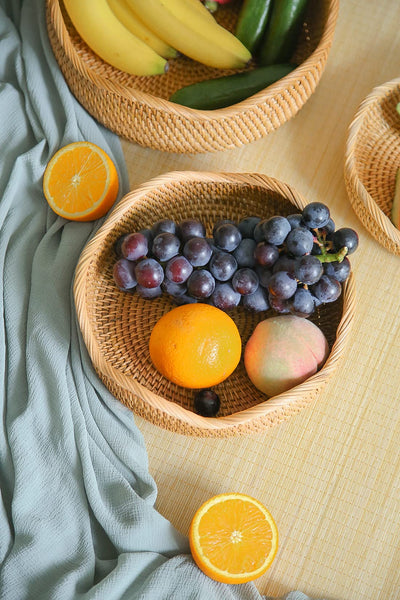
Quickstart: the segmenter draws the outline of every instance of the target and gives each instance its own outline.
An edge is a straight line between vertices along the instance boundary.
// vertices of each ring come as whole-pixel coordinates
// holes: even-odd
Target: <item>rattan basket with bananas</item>
[[[62,0],[47,0],[47,22],[50,41],[56,58],[71,90],[78,100],[96,119],[121,136],[146,147],[177,153],[196,153],[222,150],[243,145],[266,136],[295,115],[316,89],[326,65],[333,38],[338,12],[338,0],[308,0],[293,51],[288,61],[293,67],[272,84],[249,90],[249,98],[236,100],[223,108],[207,109],[194,108],[169,100],[178,90],[192,84],[240,73],[248,74],[258,66],[253,59],[247,64],[249,53],[239,52],[240,61],[211,64],[210,57],[223,59],[223,51],[208,53],[206,59],[210,64],[205,64],[180,52],[168,60],[169,70],[163,73],[165,64],[148,56],[148,63],[154,75],[134,75],[126,72],[133,65],[124,63],[119,69],[98,56],[104,51],[105,37],[96,53],[83,40],[73,25]],[[195,14],[191,21],[200,21],[200,29],[214,30],[220,24],[230,36],[227,46],[232,44],[242,4],[239,0],[233,0],[220,8],[214,15]],[[82,9],[91,10],[90,3],[77,0],[66,0]],[[153,7],[154,2],[158,5],[163,4],[156,0],[151,3],[131,1],[131,6]],[[190,4],[194,13],[198,4],[208,14],[199,0],[184,0],[183,4]],[[126,0],[101,1],[108,9],[115,4],[126,4]],[[190,47],[195,47],[194,32],[190,31]],[[84,23],[91,23],[93,19],[85,18]],[[92,33],[81,30],[86,37]],[[188,53],[187,46],[178,44]],[[107,47],[107,58],[112,50]]]

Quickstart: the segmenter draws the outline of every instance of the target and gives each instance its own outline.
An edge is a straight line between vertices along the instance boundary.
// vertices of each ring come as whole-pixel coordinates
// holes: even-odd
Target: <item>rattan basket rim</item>
[[[202,110],[181,106],[167,100],[136,89],[132,92],[122,85],[92,70],[80,56],[71,42],[58,5],[59,0],[47,0],[50,7],[52,22],[59,39],[62,40],[64,51],[80,75],[92,82],[99,88],[116,94],[129,101],[133,100],[170,115],[179,115],[187,118],[188,120],[213,121],[222,117],[228,118],[253,108],[270,100],[290,86],[295,86],[301,76],[308,74],[310,67],[319,63],[322,58],[325,64],[327,54],[332,44],[336,24],[339,12],[339,0],[329,0],[329,13],[318,46],[305,60],[290,73],[274,84],[239,103],[222,109]]]
[[[161,411],[166,415],[181,422],[183,433],[185,428],[225,433],[240,426],[243,431],[243,425],[250,433],[253,424],[263,417],[282,414],[282,420],[288,408],[299,402],[303,405],[309,395],[311,402],[314,391],[324,384],[335,370],[343,352],[353,320],[355,305],[355,287],[353,275],[346,282],[343,293],[344,297],[342,317],[338,326],[336,338],[328,358],[322,369],[303,383],[282,394],[273,397],[257,405],[231,415],[218,418],[205,418],[151,392],[131,378],[123,374],[109,364],[101,354],[93,326],[87,310],[86,299],[88,269],[92,261],[95,261],[105,239],[126,212],[132,209],[134,203],[144,197],[151,190],[173,185],[180,181],[221,182],[253,186],[262,185],[283,195],[300,208],[306,204],[304,198],[290,186],[266,175],[247,173],[172,171],[152,179],[124,196],[92,239],[83,250],[77,266],[74,284],[74,295],[78,319],[84,339],[95,368],[123,388],[136,394],[153,409]]]
[[[356,149],[359,142],[359,134],[362,126],[369,113],[374,110],[376,106],[380,104],[384,98],[392,93],[394,89],[399,88],[400,84],[400,77],[398,77],[375,87],[364,99],[359,106],[355,115],[348,129],[348,135],[345,152],[345,178],[347,190],[351,203],[357,212],[357,202],[360,201],[366,210],[390,242],[392,242],[391,247],[396,246],[400,255],[400,232],[391,221],[389,217],[382,211],[364,185],[358,173],[356,162]]]

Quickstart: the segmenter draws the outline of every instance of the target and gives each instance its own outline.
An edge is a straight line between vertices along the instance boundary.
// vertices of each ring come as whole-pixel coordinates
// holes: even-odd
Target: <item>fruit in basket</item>
[[[270,65],[290,60],[295,49],[299,31],[308,0],[280,0],[273,3],[270,16],[258,50],[257,57],[260,65]]]
[[[271,565],[276,555],[278,547],[278,531],[277,526],[271,514],[263,504],[248,495],[235,493],[228,493],[215,496],[204,503],[196,512],[192,520],[189,531],[189,539],[192,555],[199,568],[211,578],[217,581],[230,584],[244,583],[260,577]]]
[[[226,107],[238,103],[259,92],[289,74],[296,66],[292,64],[279,64],[265,67],[260,67],[250,70],[221,77],[201,81],[188,85],[177,90],[171,96],[169,101],[195,109],[204,110],[212,110]]]
[[[235,30],[235,34],[249,50],[253,54],[257,49],[260,43],[266,27],[270,13],[272,4],[272,0],[243,0],[238,17]]]
[[[129,31],[148,45],[159,55],[167,59],[176,57],[178,53],[177,53],[176,49],[167,44],[157,36],[140,21],[131,9],[126,0],[107,0],[110,7],[118,19]]]
[[[220,399],[218,395],[215,391],[208,389],[203,389],[198,391],[195,395],[194,400],[194,409],[196,413],[202,416],[207,417],[215,417],[220,409]]]
[[[128,0],[129,5],[136,14],[156,35],[185,55],[208,66],[225,69],[233,69],[245,67],[251,59],[251,54],[247,49],[230,31],[219,25],[215,19],[210,17],[209,11],[199,2],[195,8],[190,0],[169,0],[165,3],[161,0]]]
[[[47,165],[43,179],[43,192],[48,203],[55,213],[67,219],[77,221],[90,221],[104,216],[116,200],[119,187],[117,170],[109,156],[95,144],[86,142],[74,142],[63,147],[54,154]]]
[[[150,335],[149,346],[150,357],[156,369],[169,380],[183,387],[190,388],[209,388],[221,382],[231,375],[237,366],[241,356],[241,338],[235,322],[224,312],[218,308],[205,304],[185,304],[172,309],[161,317],[154,326]]]
[[[206,236],[206,228],[198,219],[188,218],[179,223],[166,219],[156,222],[149,229],[139,232],[142,237],[146,235],[150,237],[148,258],[152,258],[162,266],[164,277],[160,285],[176,304],[206,302],[228,312],[239,305],[250,311],[260,312],[271,308],[278,313],[309,317],[319,305],[336,301],[342,293],[342,283],[349,277],[351,270],[350,262],[347,256],[358,248],[358,233],[349,228],[336,229],[327,205],[318,202],[307,204],[301,212],[285,216],[275,215],[267,218],[251,215],[242,218],[236,223],[230,219],[218,219],[211,229],[211,237]],[[160,254],[154,244],[160,235],[173,240],[173,255],[170,259],[167,253]],[[124,249],[133,235],[133,240],[138,233],[123,234],[114,247],[122,249],[122,256],[129,258]],[[119,259],[121,250],[116,251]],[[136,268],[140,268],[140,259]]]
[[[261,391],[269,396],[275,396],[301,383],[317,372],[323,365],[327,358],[329,351],[328,343],[321,329],[309,320],[292,315],[280,315],[262,320],[255,328],[245,347],[244,354],[244,362],[247,374],[254,385]]]
[[[391,210],[391,219],[393,223],[396,227],[400,229],[400,168],[396,171],[395,186],[395,190],[393,202]]]
[[[168,67],[167,61],[157,53],[148,45],[139,38],[131,33],[117,18],[106,0],[98,0],[94,6],[93,0],[64,0],[64,4],[68,14],[76,30],[89,47],[105,61],[116,68],[131,74],[140,76],[161,74],[165,72]]]

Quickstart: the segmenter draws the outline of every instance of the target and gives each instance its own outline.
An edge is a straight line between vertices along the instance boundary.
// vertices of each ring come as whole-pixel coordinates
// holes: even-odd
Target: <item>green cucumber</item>
[[[263,65],[267,65],[285,62],[290,60],[295,49],[302,18],[307,4],[307,0],[275,0],[273,4],[269,21],[263,38],[259,47],[258,60],[259,64]]]
[[[253,55],[261,40],[265,30],[270,12],[272,0],[244,0],[239,13],[235,31],[236,36],[247,48]]]
[[[290,73],[296,66],[289,63],[256,68],[250,71],[245,71],[209,80],[205,80],[183,87],[178,90],[170,97],[170,101],[185,106],[196,109],[205,110],[211,110],[226,107],[242,101],[265,88]]]

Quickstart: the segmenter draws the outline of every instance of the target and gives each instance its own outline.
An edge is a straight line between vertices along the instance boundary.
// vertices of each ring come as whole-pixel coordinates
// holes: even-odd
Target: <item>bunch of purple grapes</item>
[[[356,232],[349,228],[336,229],[328,207],[323,203],[311,202],[301,212],[285,216],[278,215],[263,219],[257,216],[248,216],[237,222],[227,219],[216,222],[210,237],[206,237],[206,228],[200,220],[189,218],[178,223],[169,219],[157,221],[152,227],[120,236],[115,245],[117,257],[113,270],[114,280],[119,289],[136,293],[147,299],[158,298],[165,292],[177,304],[207,302],[227,312],[239,305],[256,312],[272,309],[279,314],[288,313],[304,317],[310,316],[318,305],[336,301],[341,295],[343,282],[348,278],[351,268],[348,256],[357,249],[359,240]]]

